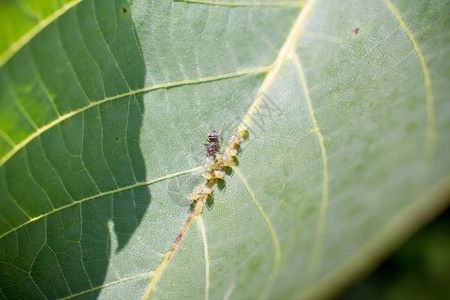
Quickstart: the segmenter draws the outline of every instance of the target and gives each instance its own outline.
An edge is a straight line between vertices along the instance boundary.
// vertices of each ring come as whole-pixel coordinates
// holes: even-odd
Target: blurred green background
[[[338,299],[344,300],[363,299],[450,299],[450,210],[449,208],[435,220],[420,230],[371,274],[367,277],[362,279],[343,293]]]

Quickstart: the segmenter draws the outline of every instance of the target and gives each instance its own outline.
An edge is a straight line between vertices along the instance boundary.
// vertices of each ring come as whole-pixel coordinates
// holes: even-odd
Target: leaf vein
[[[107,97],[98,101],[92,102],[88,105],[68,113],[39,128],[33,133],[19,143],[14,147],[4,156],[0,160],[0,167],[4,164],[17,152],[42,133],[50,129],[56,125],[71,117],[87,110],[95,106],[108,102],[133,95],[152,91],[160,89],[199,84],[204,83],[233,78],[242,76],[262,73],[267,72],[269,68],[265,66],[239,71],[232,73],[222,74],[214,76],[186,80],[153,85],[130,91],[125,93]]]
[[[8,188],[5,189],[6,193],[10,196],[7,198],[11,199],[11,201],[14,205],[15,206],[26,216],[30,219],[32,218],[19,204],[11,193],[8,189]],[[6,178],[6,174],[5,176],[4,171],[3,169],[2,174],[5,179],[5,183],[7,181]]]
[[[305,23],[311,12],[315,4],[316,0],[309,0],[305,6],[302,9],[286,39],[286,40],[274,62],[271,65],[268,73],[260,87],[257,94],[245,116],[241,124],[241,125],[248,126],[259,107],[262,100],[264,96],[268,90],[272,85],[282,68],[290,51],[294,48],[296,43]]]
[[[193,0],[174,0],[174,2],[183,2],[191,4],[196,4],[216,6],[231,7],[301,7],[303,1],[293,1],[267,2],[233,2],[215,1]]]
[[[24,46],[35,36],[54,21],[70,9],[82,1],[83,0],[74,0],[67,3],[47,17],[41,20],[33,27],[26,33],[15,42],[11,44],[7,50],[0,55],[0,68],[16,53]]]
[[[97,106],[96,110],[97,108],[98,115],[100,120],[99,121],[101,133],[100,136],[100,150],[102,154],[103,155],[101,155],[110,174],[113,180],[116,187],[117,188],[119,188],[119,186],[115,177],[106,158],[104,150],[104,127],[102,123],[103,121],[102,114],[99,108]]]
[[[58,40],[60,43],[62,49],[62,53],[66,59],[67,63],[68,66],[80,90],[88,103],[92,103],[91,102],[82,84],[78,75],[73,66],[72,62],[69,57],[68,53],[63,41],[62,40],[61,31],[59,27],[59,23],[57,22],[56,30],[58,31],[59,38]]]
[[[69,284],[61,267],[60,256],[58,256],[58,252],[55,251],[51,246],[47,244],[48,248],[50,249],[53,254],[55,259],[57,262],[57,267],[61,273],[63,280],[64,281],[66,286],[69,291],[69,293],[72,293],[71,289]],[[62,225],[63,224],[65,223],[62,220],[60,215],[58,215],[58,216]],[[46,220],[47,222],[47,219]]]
[[[189,228],[191,223],[195,218],[199,216],[202,211],[204,204],[206,200],[207,194],[198,199],[194,207],[183,225],[180,230],[175,240],[172,244],[170,248],[166,253],[163,258],[161,262],[155,270],[151,280],[147,286],[141,299],[144,300],[148,298],[155,287],[157,282],[161,278],[162,274],[169,262],[174,253],[178,247],[180,242],[182,238]]]
[[[116,284],[139,278],[152,276],[153,272],[149,272],[145,273],[139,274],[125,278],[112,282],[95,287],[92,288],[88,290],[81,292],[62,298],[60,299],[63,300],[70,299],[76,297],[95,291],[101,289],[112,286]]]
[[[109,195],[128,190],[138,187],[142,186],[149,185],[183,175],[200,171],[204,169],[203,165],[202,167],[198,167],[166,175],[159,178],[147,181],[141,182],[128,186],[105,192],[78,200],[74,202],[64,206],[59,207],[51,211],[36,217],[32,218],[28,221],[0,235],[0,239],[9,234],[16,231],[21,228],[35,221],[43,218],[54,213],[73,206],[74,205],[78,204],[104,196]]]
[[[205,300],[209,300],[209,287],[210,283],[209,278],[209,274],[210,264],[208,250],[208,246],[206,234],[206,231],[202,216],[200,214],[197,219],[199,226],[202,238],[204,251],[205,265]]]
[[[135,171],[129,154],[128,139],[128,132],[129,116],[130,114],[131,98],[129,102],[128,100],[127,115],[127,117],[125,125],[124,139],[125,143],[125,149],[127,154],[128,162],[130,166],[131,172],[132,170],[132,175],[135,183],[137,183],[137,179]],[[136,102],[137,102],[136,98],[134,97],[133,97]]]
[[[21,101],[20,101],[14,86],[12,83],[11,85],[12,81],[10,77],[8,80],[10,83],[11,88],[9,90],[13,95],[16,105],[18,109],[22,115],[35,130],[39,128],[38,127],[37,125],[31,117],[30,115],[23,105]],[[8,76],[9,78],[9,74],[4,77]],[[4,73],[7,74],[7,72]]]
[[[79,21],[80,17],[78,13],[79,10],[77,10],[77,17],[75,18],[77,25],[77,30],[79,31],[81,39],[82,45],[83,43],[83,47],[86,51],[89,56],[96,67],[98,71],[99,77],[102,83],[103,97],[106,97],[105,87],[103,75],[97,61],[91,52],[91,51],[87,45],[85,36],[84,35],[82,30],[81,29],[80,23]]]
[[[34,55],[34,51],[33,51],[32,47],[28,47],[29,55],[30,55],[31,67],[34,71],[36,75],[36,79],[45,95],[49,103],[53,109],[58,118],[59,116],[60,118],[60,114],[56,106],[53,98],[52,98],[50,93],[47,87],[44,82],[38,66],[37,67],[36,59]]]
[[[435,145],[437,138],[437,133],[435,115],[434,98],[432,88],[432,82],[429,70],[424,56],[413,34],[405,22],[397,9],[394,5],[390,0],[383,0],[390,10],[394,15],[408,36],[418,57],[419,58],[424,76],[424,82],[426,90],[427,119],[427,139],[426,156],[426,160],[429,165],[428,167],[431,168],[431,164],[433,160],[434,156],[435,149]]]
[[[95,186],[97,190],[99,193],[101,192],[95,180],[92,176],[89,170],[84,162],[83,156],[84,150],[84,146],[85,128],[85,117],[83,112],[81,115],[82,120],[81,139],[81,147],[79,157],[80,155],[80,160],[87,174],[90,178],[92,182]]]
[[[64,183],[62,178],[48,157],[47,152],[45,151],[43,143],[41,138],[39,138],[39,144],[44,154],[45,159],[49,165],[52,170],[53,170],[57,177],[59,182],[64,190],[71,199],[73,202],[74,200],[72,196],[67,189]]]
[[[25,149],[24,158],[24,162],[31,179],[36,185],[43,193],[47,199],[53,209],[55,209],[54,205],[46,190],[44,188],[36,179],[30,167],[29,156],[28,158],[28,153]]]
[[[12,148],[16,145],[8,135],[0,128],[0,138],[1,138]]]
[[[79,217],[80,223],[80,238],[78,242],[80,249],[80,259],[83,270],[87,279],[88,279],[89,284],[93,289],[93,285],[90,277],[87,271],[84,263],[83,252],[83,246],[81,242],[81,240],[83,236],[83,212],[82,205],[79,205],[79,213],[80,219]]]
[[[253,191],[244,176],[236,166],[233,166],[233,170],[240,179],[247,190],[251,198],[257,207],[268,227],[270,231],[274,246],[275,254],[274,261],[271,274],[269,279],[269,283],[265,287],[263,291],[262,295],[266,295],[270,290],[276,278],[280,266],[281,258],[281,249],[279,240],[275,230],[272,224],[270,219],[257,199]]]
[[[446,173],[420,197],[414,200],[407,206],[385,223],[383,227],[360,248],[337,267],[332,268],[319,279],[316,283],[301,294],[298,298],[305,299],[322,299],[331,298],[340,290],[349,284],[351,279],[356,278],[362,274],[375,267],[416,231],[429,222],[448,207],[450,198],[448,196],[450,189],[450,173]]]
[[[292,50],[292,55],[298,72],[304,93],[310,116],[320,145],[323,163],[323,170],[322,197],[319,214],[318,228],[317,230],[313,253],[313,258],[310,265],[314,271],[319,267],[320,267],[323,249],[323,240],[326,227],[326,214],[329,198],[329,182],[328,159],[323,136],[318,125],[312,105],[306,80],[300,60],[296,52]]]
[[[95,19],[97,26],[98,32],[102,38],[110,54],[112,59],[113,59],[114,63],[126,85],[127,86],[129,91],[131,91],[131,89],[128,83],[128,82],[123,74],[123,73],[111,49],[109,44],[106,40],[98,22],[97,18],[95,18]],[[92,6],[95,14],[96,15],[97,15],[96,8],[95,9],[95,4],[94,2]],[[117,22],[116,24],[115,22],[115,24],[117,28]],[[116,18],[114,18],[115,21],[116,22]]]

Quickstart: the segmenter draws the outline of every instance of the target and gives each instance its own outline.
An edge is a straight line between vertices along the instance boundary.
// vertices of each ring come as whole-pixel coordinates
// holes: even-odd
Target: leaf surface
[[[328,295],[368,268],[445,206],[450,184],[448,151],[450,147],[449,90],[449,5],[447,1],[321,1],[295,2],[117,1],[113,3],[86,0],[51,5],[43,2],[36,22],[18,27],[31,11],[31,2],[7,6],[1,19],[0,78],[0,298],[141,298],[152,282],[151,298],[242,298],[267,297],[279,299]],[[249,122],[249,136],[241,145],[237,163],[214,190],[213,201],[191,222],[167,264],[162,259],[176,239],[190,212],[185,196],[204,180],[201,176],[205,156],[203,131],[223,128],[224,146],[241,122]]]

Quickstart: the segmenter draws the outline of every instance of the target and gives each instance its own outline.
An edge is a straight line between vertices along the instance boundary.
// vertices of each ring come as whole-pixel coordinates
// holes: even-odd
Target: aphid
[[[239,124],[238,131],[237,135],[242,138],[243,137],[247,135],[248,133],[248,125],[244,124],[241,124],[240,126]]]
[[[221,155],[222,161],[222,166],[227,167],[227,166],[231,166],[232,162],[232,158],[229,155],[225,154],[222,157]]]
[[[195,201],[201,198],[202,196],[211,194],[213,191],[213,187],[205,184],[201,184],[203,185],[196,186],[193,191],[192,194],[188,194],[186,197],[187,199],[191,201]]]
[[[215,170],[219,168],[219,164],[218,163],[213,157],[208,157],[207,156],[206,161],[210,169]]]
[[[202,191],[202,186],[198,186],[196,187],[195,187],[192,193],[187,195],[186,198],[191,201],[195,201],[199,199],[201,195]]]
[[[209,172],[206,172],[201,175],[207,180],[210,180],[214,178],[213,174]]]
[[[200,197],[200,195],[198,194],[188,194],[186,197],[187,200],[191,201],[195,201],[199,199]]]
[[[207,195],[212,193],[214,189],[213,188],[212,186],[203,185],[201,189],[202,191],[202,193],[207,194]]]
[[[215,170],[213,173],[216,178],[223,179],[225,175],[225,172],[223,171]]]
[[[237,150],[236,149],[232,149],[228,151],[228,154],[233,157],[237,155]]]
[[[230,147],[234,149],[238,146],[242,139],[239,137],[234,135],[232,136],[231,137]]]

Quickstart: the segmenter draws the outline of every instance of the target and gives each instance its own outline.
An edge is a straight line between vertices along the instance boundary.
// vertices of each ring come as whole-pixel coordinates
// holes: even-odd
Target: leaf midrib
[[[275,60],[270,66],[270,69],[260,87],[256,96],[243,119],[238,129],[242,126],[249,126],[253,117],[257,111],[264,96],[269,89],[273,84],[285,63],[289,55],[293,50],[299,37],[304,25],[312,10],[315,4],[316,0],[309,0],[300,12],[280,51]],[[269,279],[269,283],[262,293],[269,292],[276,278],[281,258],[280,248],[278,238],[269,218],[254,196],[251,190],[241,172],[239,176],[253,200],[258,209],[268,226],[271,233],[271,237],[274,241],[275,255],[273,270]],[[165,267],[170,263],[171,254],[168,259],[163,259],[156,269],[155,275],[149,283],[144,293],[143,299],[147,299],[164,271]],[[189,228],[192,219],[189,218],[183,226],[178,236],[182,236]],[[169,251],[173,253],[179,245],[179,241],[175,240]],[[240,170],[235,169],[236,173]]]

